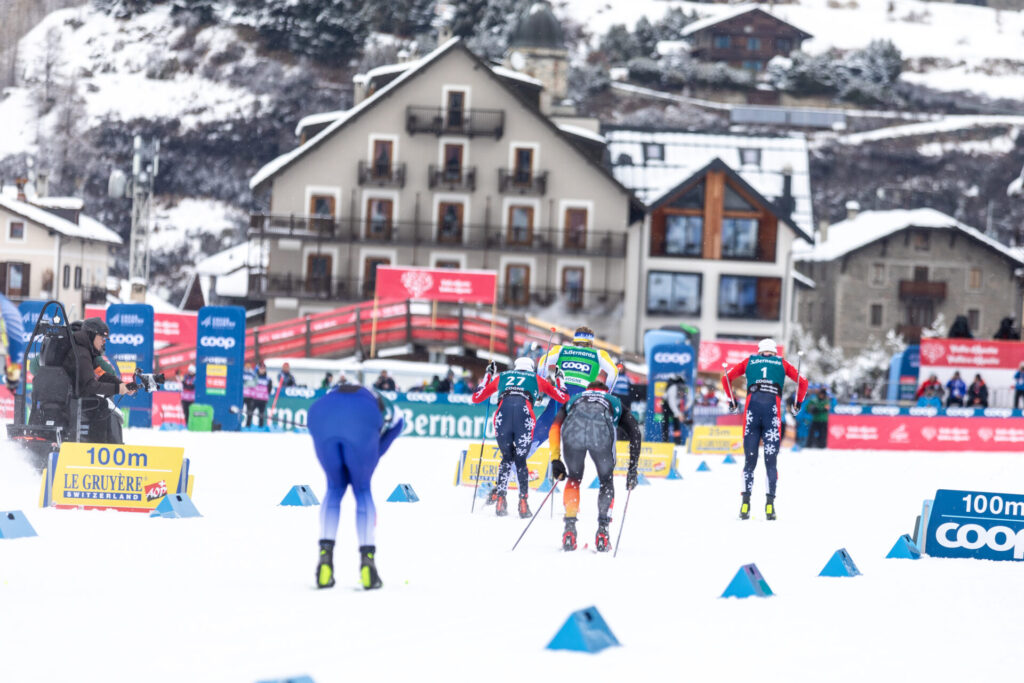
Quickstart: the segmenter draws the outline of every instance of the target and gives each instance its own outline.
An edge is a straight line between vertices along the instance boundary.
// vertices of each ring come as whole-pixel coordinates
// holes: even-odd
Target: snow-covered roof
[[[582,127],[570,124],[563,124],[559,123],[556,124],[559,129],[568,134],[584,138],[604,144],[607,141],[605,137],[599,134]]]
[[[111,284],[115,284],[118,291],[118,295],[107,294],[107,304],[128,303],[132,302],[131,295],[131,281],[127,279],[112,282],[108,276],[108,290]],[[147,288],[147,290],[144,303],[153,306],[154,312],[167,313],[177,313],[182,310],[155,294],[152,288]]]
[[[790,23],[756,5],[747,4],[745,5],[737,5],[725,11],[714,14],[703,18],[689,24],[681,31],[681,36],[684,37],[692,35],[707,28],[728,20],[748,13],[757,10],[769,15],[781,22]]]
[[[510,69],[500,65],[491,65],[491,70],[497,75],[506,78],[522,81],[538,87],[543,87],[543,82],[526,74]]]
[[[1007,190],[1007,196],[1013,197],[1024,194],[1024,168],[1022,168],[1021,174],[1008,185]]]
[[[300,119],[296,127],[295,132],[296,136],[301,135],[303,129],[312,126],[327,124],[345,115],[347,110],[332,111],[308,115]]]
[[[209,276],[224,276],[241,269],[247,271],[251,267],[266,267],[268,259],[267,255],[261,248],[259,242],[254,240],[250,242],[244,242],[219,252],[195,263],[195,272],[200,275]]]
[[[807,287],[812,289],[816,288],[816,284],[814,280],[794,269],[792,269],[791,274],[794,281]],[[802,240],[799,240],[802,244],[808,244]]]
[[[4,193],[0,193],[0,207],[5,209],[35,223],[57,232],[65,236],[87,240],[98,241],[114,244],[122,244],[123,240],[118,234],[101,223],[83,214],[79,214],[79,223],[75,223],[27,202],[12,198]]]
[[[766,199],[774,200],[783,195],[783,170],[791,171],[791,191],[796,204],[791,219],[804,233],[813,234],[814,225],[811,193],[808,142],[802,135],[771,137],[697,133],[616,128],[607,128],[605,133],[614,176],[650,207],[666,194],[716,158],[720,159]],[[654,160],[649,153],[645,160],[645,147],[649,144],[661,146],[662,160]]]
[[[815,245],[800,243],[794,245],[796,261],[833,261],[882,238],[910,227],[943,230],[957,230],[992,248],[1018,264],[1024,265],[1024,257],[1019,250],[1011,248],[989,237],[975,228],[962,223],[950,216],[928,207],[910,210],[867,211],[859,213],[853,218],[834,224],[828,228],[826,240]]]
[[[32,196],[26,193],[29,197],[32,204],[43,208],[81,211],[84,207],[84,200],[76,197],[44,197]]]

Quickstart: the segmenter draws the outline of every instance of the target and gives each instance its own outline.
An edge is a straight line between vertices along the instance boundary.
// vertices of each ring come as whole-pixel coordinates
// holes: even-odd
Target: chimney
[[[859,213],[861,208],[859,202],[851,200],[846,202],[845,206],[847,214],[846,220],[851,220],[857,217]]]
[[[15,183],[17,190],[17,199],[20,201],[27,201],[27,198],[25,194],[25,186],[27,182],[27,178],[23,177],[15,178]]]
[[[827,219],[823,219],[819,221],[818,240],[819,244],[826,242],[828,235],[828,231],[830,224]]]
[[[793,170],[791,165],[787,164],[782,168],[783,180],[782,196],[779,202],[780,208],[786,218],[790,218],[795,208],[795,200],[792,193],[792,178]]]
[[[40,172],[37,174],[36,185],[36,193],[38,197],[43,198],[48,196],[48,174],[44,172]]]

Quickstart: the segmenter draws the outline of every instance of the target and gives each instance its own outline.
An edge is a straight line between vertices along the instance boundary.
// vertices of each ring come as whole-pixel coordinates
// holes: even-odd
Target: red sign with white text
[[[497,277],[496,271],[475,270],[438,269],[380,266],[376,270],[376,296],[382,299],[424,299],[433,301],[479,303],[492,303],[495,297]]]
[[[6,386],[0,385],[0,421],[13,421],[14,417],[14,395]]]
[[[1024,446],[1024,424],[1020,419],[980,417],[841,415],[830,414],[828,426],[828,447],[834,449],[920,450],[939,451],[1020,451]]]
[[[165,313],[155,312],[154,317],[154,340],[157,344],[162,342],[171,345],[190,344],[194,346],[196,341],[197,319],[197,314],[193,312],[175,313]],[[99,317],[105,320],[106,308],[87,306],[85,310],[85,317]]]
[[[702,340],[700,344],[698,362],[698,372],[709,372],[720,373],[724,370],[723,363],[726,367],[730,367],[757,353],[757,343],[749,342],[735,342],[711,340]],[[784,355],[784,347],[780,345],[778,349],[779,356]]]
[[[157,391],[153,393],[152,416],[152,423],[153,427],[158,427],[164,423],[185,424],[185,418],[181,401],[180,393],[175,391]]]
[[[1024,343],[1017,341],[1003,341],[964,339],[922,339],[920,346],[920,366],[947,367],[982,370],[992,368],[1017,368],[1024,359]]]

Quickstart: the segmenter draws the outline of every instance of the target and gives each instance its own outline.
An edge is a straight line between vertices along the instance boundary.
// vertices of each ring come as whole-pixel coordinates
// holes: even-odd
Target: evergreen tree
[[[669,9],[661,19],[655,23],[653,27],[658,40],[680,40],[682,37],[682,30],[695,19],[688,15],[680,8],[674,7]]]
[[[369,7],[368,19],[373,30],[384,33],[394,34],[405,37],[411,37],[428,32],[431,28],[435,14],[436,0],[392,0],[377,3]]]
[[[622,64],[627,62],[632,58],[639,55],[639,49],[635,38],[623,24],[616,24],[611,26],[601,41],[600,49],[607,61],[613,64]]]
[[[102,11],[119,19],[127,19],[138,14],[143,14],[149,10],[153,5],[162,4],[165,0],[93,0],[93,5]]]
[[[654,28],[645,16],[641,16],[635,25],[634,34],[634,39],[639,57],[655,57],[657,53],[657,43],[659,39]]]
[[[218,0],[172,0],[172,8],[171,12],[172,16],[181,16],[190,18],[200,25],[209,25],[214,23],[216,19],[218,7],[223,3]]]

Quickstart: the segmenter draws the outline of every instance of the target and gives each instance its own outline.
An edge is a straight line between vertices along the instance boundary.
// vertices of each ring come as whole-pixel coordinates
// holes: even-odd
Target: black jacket
[[[85,330],[76,330],[71,337],[71,348],[65,356],[62,365],[72,382],[72,392],[75,388],[76,362],[77,357],[78,391],[78,397],[95,396],[113,396],[118,392],[119,384],[114,382],[98,380],[94,371],[94,350],[88,334]]]

